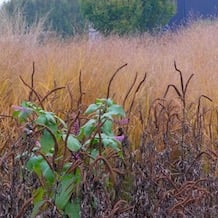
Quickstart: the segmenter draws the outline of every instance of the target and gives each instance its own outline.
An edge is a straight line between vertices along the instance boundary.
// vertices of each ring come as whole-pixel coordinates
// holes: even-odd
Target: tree
[[[45,24],[45,29],[50,29],[54,31],[63,36],[69,36],[74,35],[80,33],[84,31],[85,23],[80,11],[78,0],[48,0],[50,1],[42,0],[10,0],[9,2],[5,2],[3,6],[10,15],[20,7],[23,14],[28,25],[31,25],[42,17],[46,17]]]
[[[165,25],[173,15],[175,11],[175,0],[80,0],[81,10],[84,16],[93,26],[97,30],[101,32],[105,35],[107,35],[111,33],[115,33],[120,35],[138,32],[150,31],[158,27]]]

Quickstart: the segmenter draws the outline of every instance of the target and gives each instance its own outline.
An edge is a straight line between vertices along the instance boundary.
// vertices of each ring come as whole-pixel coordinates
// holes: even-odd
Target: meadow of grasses
[[[185,79],[194,72],[195,76],[189,89],[189,96],[190,101],[195,100],[199,95],[204,94],[212,98],[215,106],[218,100],[216,93],[216,70],[218,67],[217,44],[216,33],[218,23],[207,24],[203,23],[197,23],[186,29],[182,30],[177,33],[166,33],[162,36],[158,37],[153,37],[149,35],[145,35],[141,37],[128,38],[110,37],[90,42],[84,37],[71,40],[64,42],[54,39],[48,40],[44,45],[39,45],[37,39],[41,33],[37,28],[30,30],[28,34],[19,33],[19,25],[17,32],[13,33],[9,26],[9,30],[2,34],[0,42],[1,50],[0,66],[1,76],[1,111],[5,114],[10,114],[10,109],[12,104],[17,104],[27,97],[28,88],[24,86],[18,76],[22,76],[25,80],[30,81],[32,70],[32,63],[35,62],[36,73],[35,74],[35,83],[36,89],[45,93],[56,86],[64,86],[68,85],[73,92],[74,98],[77,99],[79,90],[78,85],[78,76],[80,71],[82,72],[83,88],[85,93],[84,100],[86,104],[91,102],[97,97],[102,97],[106,95],[107,85],[111,76],[117,68],[126,63],[128,64],[117,76],[112,85],[114,100],[121,104],[137,72],[139,81],[143,77],[145,72],[147,73],[146,81],[137,97],[137,102],[142,106],[143,110],[147,110],[151,101],[158,97],[162,97],[169,83],[179,83],[178,75],[175,71],[173,64],[175,60],[179,68],[183,72]],[[61,109],[63,112],[69,105],[69,96],[65,93],[56,103],[55,110]],[[140,130],[141,129],[139,125],[134,125],[134,129]],[[133,116],[137,116],[138,112],[134,111]]]
[[[217,164],[218,158],[218,113],[217,109],[218,101],[217,83],[218,73],[218,22],[200,21],[174,32],[166,32],[160,35],[153,36],[147,33],[142,36],[126,37],[111,36],[90,41],[86,36],[78,36],[72,39],[62,40],[56,37],[46,36],[39,24],[27,30],[18,18],[16,22],[5,20],[5,23],[1,21],[0,46],[0,121],[1,125],[0,134],[1,168],[4,159],[21,132],[21,128],[12,117],[12,105],[20,105],[21,101],[30,99],[31,86],[40,96],[44,96],[50,91],[63,86],[44,100],[44,108],[49,111],[53,111],[65,120],[70,113],[78,111],[78,101],[82,99],[79,110],[84,111],[88,105],[97,99],[107,97],[109,87],[111,97],[116,103],[123,105],[129,120],[128,126],[125,130],[129,140],[128,153],[126,162],[128,178],[124,178],[124,183],[118,187],[130,192],[126,187],[131,186],[135,192],[130,194],[121,193],[119,198],[124,198],[128,205],[120,211],[112,206],[115,202],[111,202],[111,210],[107,212],[107,216],[103,212],[89,217],[217,217],[218,208],[218,186],[217,182],[218,170]],[[33,93],[30,100],[40,103]],[[117,72],[112,81],[112,76],[120,66],[125,66]],[[13,211],[15,217],[20,211]]]

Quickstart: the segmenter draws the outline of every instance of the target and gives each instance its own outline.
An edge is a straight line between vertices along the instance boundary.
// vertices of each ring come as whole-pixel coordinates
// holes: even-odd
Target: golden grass
[[[35,89],[42,95],[55,87],[66,86],[71,90],[75,104],[79,95],[79,72],[82,71],[82,84],[84,95],[84,104],[92,103],[97,98],[106,97],[108,83],[112,75],[116,69],[125,63],[129,64],[118,73],[112,84],[111,90],[111,95],[117,103],[122,103],[127,91],[131,85],[137,71],[138,73],[138,84],[143,77],[145,72],[147,72],[147,79],[137,96],[136,103],[131,115],[132,120],[130,124],[131,138],[133,142],[138,142],[142,127],[138,117],[139,104],[142,109],[145,120],[151,101],[158,97],[162,97],[169,83],[179,84],[179,75],[175,70],[173,64],[175,59],[186,80],[192,72],[195,74],[188,91],[188,101],[195,101],[200,94],[204,94],[212,98],[215,106],[218,102],[217,86],[218,72],[218,21],[212,23],[200,22],[194,24],[175,33],[166,33],[161,36],[151,36],[147,34],[140,37],[133,37],[121,38],[114,36],[93,41],[89,41],[85,38],[79,38],[62,42],[56,39],[52,39],[41,45],[37,44],[36,37],[32,34],[23,34],[12,37],[2,34],[0,38],[0,108],[1,114],[11,114],[11,104],[19,104],[23,100],[28,98],[29,89],[25,87],[19,78],[20,75],[24,80],[30,84],[32,71],[32,63],[35,62],[36,71],[35,74]],[[47,103],[47,108],[54,111],[62,114],[70,108],[70,102],[69,93],[66,89],[57,92],[56,100]],[[130,95],[126,109],[127,111],[133,95]]]

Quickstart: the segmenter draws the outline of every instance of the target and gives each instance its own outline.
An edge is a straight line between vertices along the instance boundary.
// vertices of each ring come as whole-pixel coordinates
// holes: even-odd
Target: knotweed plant
[[[73,121],[69,124],[53,113],[45,110],[41,107],[31,102],[26,101],[20,106],[13,106],[14,111],[13,115],[23,126],[23,131],[22,140],[18,141],[14,148],[12,159],[15,165],[19,165],[20,167],[12,179],[14,183],[18,182],[17,187],[22,188],[24,185],[24,191],[31,189],[27,196],[17,196],[16,200],[23,202],[22,207],[17,206],[16,210],[11,210],[10,214],[19,217],[35,217],[38,215],[54,217],[61,217],[66,216],[74,218],[79,217],[86,217],[88,213],[98,217],[102,216],[106,217],[113,213],[114,206],[122,212],[122,208],[126,209],[124,200],[121,205],[115,203],[116,196],[112,197],[110,195],[116,186],[117,176],[124,174],[121,169],[116,168],[117,164],[122,163],[123,158],[121,146],[122,136],[116,137],[113,132],[114,117],[119,118],[125,116],[124,110],[110,99],[97,99],[95,103],[90,105],[86,110],[84,114],[87,118],[85,123],[79,128],[79,132],[72,132],[72,126],[78,128],[77,117],[75,115]],[[10,209],[6,207],[1,210],[8,214]],[[25,141],[25,145],[21,143]],[[122,199],[116,199],[117,201]]]

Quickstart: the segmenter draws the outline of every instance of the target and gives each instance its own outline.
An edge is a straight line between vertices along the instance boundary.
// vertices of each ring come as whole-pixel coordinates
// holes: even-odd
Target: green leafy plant
[[[174,15],[176,6],[174,1],[168,0],[140,0],[122,1],[106,0],[108,1],[96,0],[80,0],[81,11],[86,19],[92,24],[95,29],[99,31],[105,35],[114,34],[122,35],[136,33],[142,33],[146,31],[151,31],[156,28],[165,25],[170,19]]]
[[[107,158],[108,149],[116,154],[114,157],[122,157],[121,144],[116,138],[113,132],[113,121],[114,117],[124,117],[125,113],[122,107],[116,104],[110,99],[97,99],[95,103],[90,105],[85,112],[88,120],[79,128],[79,134],[74,134],[71,130],[72,125],[76,120],[69,124],[53,113],[45,110],[31,102],[23,102],[21,106],[13,106],[14,110],[13,116],[17,118],[21,123],[25,123],[26,133],[32,137],[35,137],[35,144],[31,146],[30,152],[25,165],[25,169],[33,173],[38,180],[38,184],[32,194],[33,203],[32,218],[52,208],[56,208],[57,213],[61,216],[75,217],[80,217],[80,187],[85,180],[84,176],[85,172],[88,168],[92,170],[93,174],[103,175],[107,174],[103,168],[108,168],[108,173],[112,175],[104,181],[106,186],[110,183],[110,179],[114,181],[115,173],[119,173],[119,170],[115,170],[110,164],[110,162]],[[27,156],[26,150],[16,158]]]

